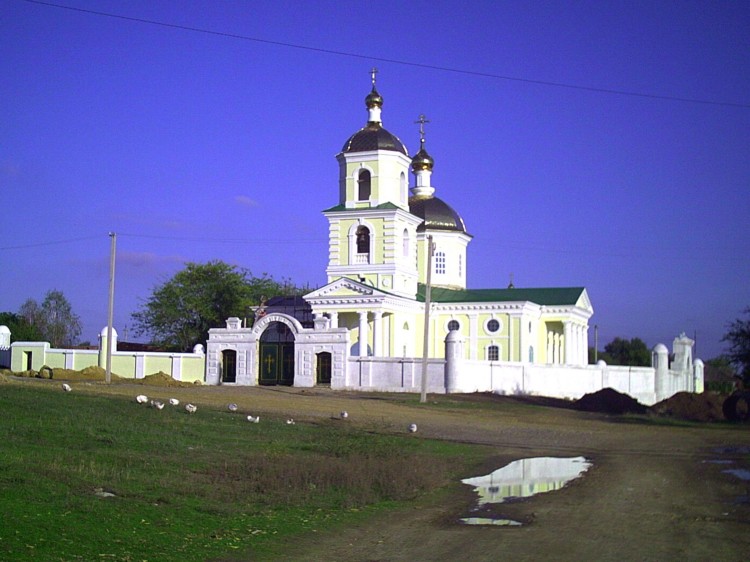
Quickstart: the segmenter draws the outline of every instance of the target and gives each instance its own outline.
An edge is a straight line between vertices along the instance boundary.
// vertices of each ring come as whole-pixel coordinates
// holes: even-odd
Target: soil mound
[[[60,368],[53,369],[53,379],[76,381],[104,381],[106,377],[106,371],[104,368],[97,366],[89,366],[82,370],[75,370]],[[120,378],[115,374],[111,372],[111,379],[116,380]]]
[[[648,410],[654,415],[701,422],[723,421],[725,417],[722,409],[726,396],[710,393],[697,394],[685,392],[680,392],[652,406]]]
[[[599,391],[585,395],[575,402],[574,409],[581,411],[594,412],[610,414],[625,414],[629,413],[638,414],[643,414],[647,412],[647,407],[641,404],[634,398],[626,394],[620,393],[611,388],[606,388]]]
[[[179,381],[173,378],[168,374],[161,371],[147,376],[142,379],[131,381],[137,384],[141,384],[149,386],[172,387],[193,387],[194,383]]]

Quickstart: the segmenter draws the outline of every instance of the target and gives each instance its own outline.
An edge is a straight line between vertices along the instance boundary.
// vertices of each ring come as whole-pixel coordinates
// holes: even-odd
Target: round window
[[[492,319],[487,322],[486,327],[487,331],[491,333],[495,333],[496,332],[500,329],[500,325],[499,321],[495,319]]]
[[[460,325],[458,321],[454,320],[449,321],[449,322],[447,326],[448,327],[448,331],[457,331],[460,329]]]

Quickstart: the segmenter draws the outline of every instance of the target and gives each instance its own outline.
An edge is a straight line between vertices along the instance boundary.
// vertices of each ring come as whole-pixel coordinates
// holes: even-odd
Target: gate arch
[[[296,367],[295,339],[302,327],[295,318],[280,314],[270,314],[260,319],[253,328],[258,340],[258,383],[262,385],[293,385]]]

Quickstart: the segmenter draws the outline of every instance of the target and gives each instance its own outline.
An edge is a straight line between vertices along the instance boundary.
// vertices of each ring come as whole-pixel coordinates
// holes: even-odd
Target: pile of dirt
[[[142,379],[128,381],[133,383],[151,386],[170,387],[191,387],[195,386],[194,383],[179,381],[173,378],[168,374],[161,371],[147,376]]]
[[[626,394],[620,393],[611,388],[606,388],[593,393],[586,394],[574,403],[574,409],[581,411],[594,412],[610,414],[645,414],[648,409],[632,397]]]
[[[104,368],[97,366],[89,366],[82,370],[75,370],[60,368],[53,369],[53,379],[59,380],[78,381],[104,381],[106,378],[106,371]],[[119,380],[120,378],[115,373],[111,373],[111,380]]]
[[[692,421],[704,422],[725,421],[722,406],[727,396],[711,393],[696,394],[685,392],[680,392],[650,407],[649,412],[657,416],[668,417]]]

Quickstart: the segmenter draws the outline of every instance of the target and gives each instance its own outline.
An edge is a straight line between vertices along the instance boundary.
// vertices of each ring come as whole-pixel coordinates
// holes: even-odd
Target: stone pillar
[[[368,354],[368,341],[369,337],[368,332],[368,315],[367,311],[359,311],[359,337],[358,341],[359,355],[361,357],[366,357]]]
[[[382,317],[383,313],[380,311],[374,311],[373,314],[373,355],[377,357],[381,357],[383,355],[382,350],[382,342],[383,338],[382,325]]]
[[[330,312],[330,328],[334,329],[339,327],[338,322],[338,312]]]
[[[563,325],[564,329],[564,341],[563,343],[564,347],[562,351],[562,359],[561,363],[566,364],[572,364],[574,356],[574,339],[572,335],[573,331],[573,324],[567,320]]]
[[[101,331],[99,337],[98,363],[101,368],[106,368],[107,347],[108,343],[107,338],[108,327],[105,326]],[[113,327],[112,332],[111,351],[113,355],[117,350],[118,335],[115,329]]]
[[[696,393],[704,393],[704,362],[700,359],[695,359],[693,366],[694,371],[693,390]]]
[[[450,331],[445,339],[445,356],[446,360],[445,365],[445,389],[446,393],[461,392],[460,381],[460,376],[463,369],[463,340],[458,331]]]

